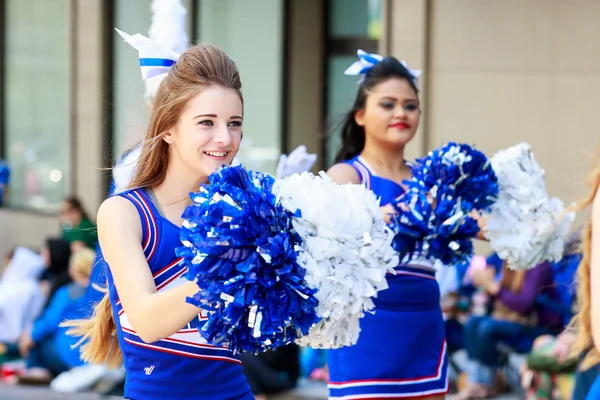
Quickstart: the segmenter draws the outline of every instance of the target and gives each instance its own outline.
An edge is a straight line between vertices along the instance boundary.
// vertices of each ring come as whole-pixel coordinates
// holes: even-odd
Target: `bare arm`
[[[339,184],[349,184],[347,183],[356,184],[360,184],[361,182],[359,175],[355,168],[348,164],[340,163],[332,166],[327,172],[328,176],[335,182]]]
[[[351,165],[347,164],[340,163],[332,166],[327,172],[328,176],[330,176],[335,183],[342,184],[361,184],[360,178],[356,170]],[[391,216],[396,213],[395,209],[391,204],[387,204],[379,208],[382,212],[384,219],[387,223],[391,223]]]
[[[113,276],[120,300],[131,324],[142,340],[148,343],[157,341],[178,331],[194,318],[201,311],[196,307],[186,303],[186,298],[195,294],[199,290],[194,282],[188,282],[173,289],[157,292],[155,284],[142,247],[142,231],[140,218],[134,205],[126,199],[116,196],[105,201],[101,206],[98,213],[98,233],[103,255]]]
[[[591,310],[590,309],[591,319],[592,335],[594,344],[596,349],[600,349],[600,203],[599,190],[596,194],[592,209],[591,253],[590,278]]]

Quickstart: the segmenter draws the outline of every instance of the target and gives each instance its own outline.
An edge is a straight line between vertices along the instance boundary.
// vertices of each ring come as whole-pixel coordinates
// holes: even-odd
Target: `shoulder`
[[[99,243],[102,248],[102,255],[107,264],[111,266],[111,260],[140,245],[143,237],[142,218],[133,202],[121,196],[114,196],[105,200],[101,205],[98,211],[97,220],[97,226]]]
[[[112,196],[104,201],[99,208],[97,216],[97,224],[100,230],[103,226],[112,225],[125,225],[133,223],[139,223],[140,219],[138,212],[133,202],[121,196]]]
[[[361,179],[357,171],[351,164],[345,163],[338,163],[329,168],[327,172],[328,176],[332,177],[332,180],[340,184],[345,184],[349,183],[356,184],[361,184]]]
[[[103,201],[98,211],[98,217],[106,217],[111,215],[115,213],[128,213],[136,211],[136,208],[131,200],[128,199],[123,196],[118,195],[110,197]]]

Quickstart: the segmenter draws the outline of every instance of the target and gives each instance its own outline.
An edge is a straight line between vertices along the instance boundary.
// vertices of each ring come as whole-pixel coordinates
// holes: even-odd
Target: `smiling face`
[[[366,140],[376,142],[380,145],[398,147],[403,146],[413,138],[419,125],[420,117],[419,101],[416,93],[406,79],[396,78],[390,78],[374,86],[368,93],[364,109],[357,111],[355,115],[355,120],[358,125],[364,127]]]
[[[179,117],[177,124],[164,135],[164,139],[169,145],[172,160],[181,162],[200,176],[208,176],[224,165],[229,165],[232,161],[239,149],[242,136],[243,105],[238,93],[234,90],[214,85],[205,88],[197,95],[190,100]]]

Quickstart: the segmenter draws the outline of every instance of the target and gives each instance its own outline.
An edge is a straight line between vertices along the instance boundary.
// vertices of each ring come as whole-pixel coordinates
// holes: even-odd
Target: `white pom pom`
[[[274,189],[283,206],[291,211],[301,210],[301,218],[294,218],[294,226],[303,240],[303,248],[299,250],[298,262],[307,270],[306,282],[319,290],[315,296],[319,302],[317,313],[323,319],[311,329],[308,335],[298,340],[297,344],[317,348],[336,348],[356,344],[360,330],[358,321],[364,314],[374,308],[373,299],[379,291],[387,288],[386,273],[398,265],[398,257],[391,246],[393,234],[387,227],[379,207],[379,202],[374,193],[360,185],[337,185],[322,171],[318,177],[307,172],[276,181]]]
[[[566,238],[574,218],[574,213],[564,214],[564,205],[560,199],[548,197],[544,180],[544,172],[536,162],[529,144],[522,143],[496,153],[490,160],[498,178],[499,186],[498,201],[493,205],[487,220],[485,235],[493,249],[501,259],[505,260],[510,268],[518,270],[533,268],[542,261],[557,261],[561,259]]]
[[[149,39],[161,44],[180,54],[187,50],[189,45],[189,41],[186,30],[186,16],[187,12],[180,0],[153,0],[151,5],[152,13],[152,22],[149,31]]]
[[[180,0],[153,0],[151,5],[152,13],[152,22],[149,31],[149,39],[161,44],[180,54],[184,52],[189,46],[189,40],[186,30],[186,16],[187,12]],[[160,75],[145,81],[146,91],[144,96],[147,101],[154,97],[160,83],[166,75]]]
[[[113,169],[114,193],[119,193],[125,190],[125,188],[129,185],[137,167],[139,158],[141,153],[141,144],[131,151],[121,160],[117,164]]]

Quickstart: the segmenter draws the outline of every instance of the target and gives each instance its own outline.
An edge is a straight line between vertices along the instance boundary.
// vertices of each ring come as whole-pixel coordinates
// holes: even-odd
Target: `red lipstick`
[[[402,130],[405,130],[411,128],[409,127],[411,126],[404,122],[397,122],[397,123],[390,125],[390,127]]]

